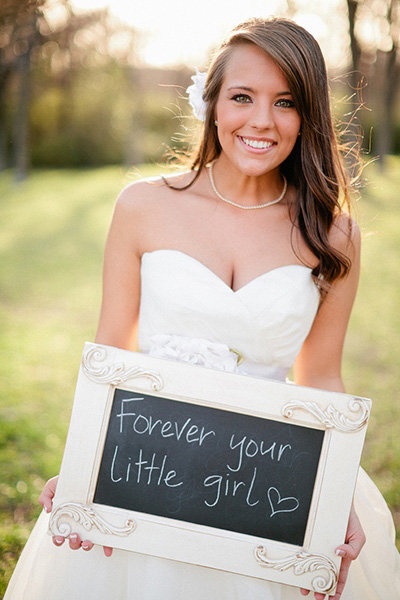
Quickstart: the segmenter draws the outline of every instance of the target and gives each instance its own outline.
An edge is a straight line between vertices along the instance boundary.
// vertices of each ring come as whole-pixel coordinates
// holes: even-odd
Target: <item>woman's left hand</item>
[[[335,553],[343,558],[341,564],[336,592],[334,596],[328,596],[334,600],[340,600],[347,578],[349,569],[352,561],[356,559],[359,555],[361,550],[364,545],[366,540],[365,535],[353,505],[352,506],[350,514],[345,543],[337,548],[336,547]],[[320,593],[315,593],[314,596],[315,600],[324,600],[326,596]],[[301,589],[301,593],[305,596],[309,594],[309,590]]]

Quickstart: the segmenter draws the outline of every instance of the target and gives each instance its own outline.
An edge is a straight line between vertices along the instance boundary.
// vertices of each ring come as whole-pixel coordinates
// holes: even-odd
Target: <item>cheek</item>
[[[293,120],[293,124],[296,131],[296,135],[298,134],[301,128],[301,118],[297,111],[294,113]]]
[[[292,141],[292,139],[296,139],[300,131],[301,126],[301,122],[300,117],[297,115],[291,119],[282,124],[282,131],[287,139]]]
[[[221,128],[228,132],[237,127],[240,122],[240,119],[238,119],[238,115],[233,111],[226,110],[220,114],[220,118],[218,120],[220,124]]]
[[[219,102],[218,101],[215,110],[215,117],[218,121],[219,125],[219,129],[223,130],[227,133],[233,130],[238,127],[240,127],[243,120],[244,115],[239,111],[237,106],[233,105],[230,101],[225,101],[223,100]]]

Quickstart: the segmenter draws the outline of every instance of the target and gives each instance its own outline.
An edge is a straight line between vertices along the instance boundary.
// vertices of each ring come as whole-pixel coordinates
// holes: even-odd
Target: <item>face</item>
[[[218,122],[217,131],[222,150],[221,155],[230,162],[231,166],[250,176],[257,176],[278,170],[280,164],[288,157],[296,142],[301,123],[300,117],[295,107],[286,78],[275,62],[264,52],[253,44],[241,44],[234,48],[226,67],[223,81],[216,105],[215,116]]]

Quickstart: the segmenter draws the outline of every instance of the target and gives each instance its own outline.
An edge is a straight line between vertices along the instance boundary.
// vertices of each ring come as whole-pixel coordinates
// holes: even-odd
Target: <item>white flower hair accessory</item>
[[[196,66],[196,75],[193,75],[191,78],[194,83],[187,88],[186,91],[188,95],[189,102],[193,110],[193,113],[196,118],[202,121],[205,121],[206,115],[207,103],[203,100],[203,96],[207,74],[206,72],[199,72]]]

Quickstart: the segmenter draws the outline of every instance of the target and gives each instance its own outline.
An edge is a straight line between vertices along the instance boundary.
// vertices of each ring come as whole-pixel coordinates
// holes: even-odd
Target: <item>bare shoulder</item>
[[[165,204],[165,200],[176,195],[176,191],[172,188],[184,187],[193,180],[194,174],[190,171],[166,176],[157,176],[139,180],[131,183],[124,187],[118,196],[116,205],[123,210],[131,211],[135,213],[147,210],[150,205],[152,210],[156,209],[158,204]]]
[[[116,210],[131,214],[137,217],[148,206],[149,202],[153,205],[161,198],[165,191],[165,184],[161,178],[152,178],[140,180],[130,183],[123,188],[119,194],[116,201]]]
[[[167,246],[171,241],[164,239],[168,232],[173,232],[182,220],[184,201],[188,194],[194,194],[191,186],[185,193],[172,189],[184,187],[194,178],[193,171],[181,174],[168,176],[167,182],[162,176],[144,179],[133,182],[124,187],[117,198],[113,216],[112,229],[115,233],[114,237],[124,239],[126,244],[133,248],[136,254],[141,256],[143,252],[156,246],[163,240]]]
[[[355,220],[348,214],[343,212],[335,217],[331,228],[329,232],[329,242],[336,250],[344,254],[350,258],[357,256],[360,252],[361,240],[361,234],[359,226]]]

